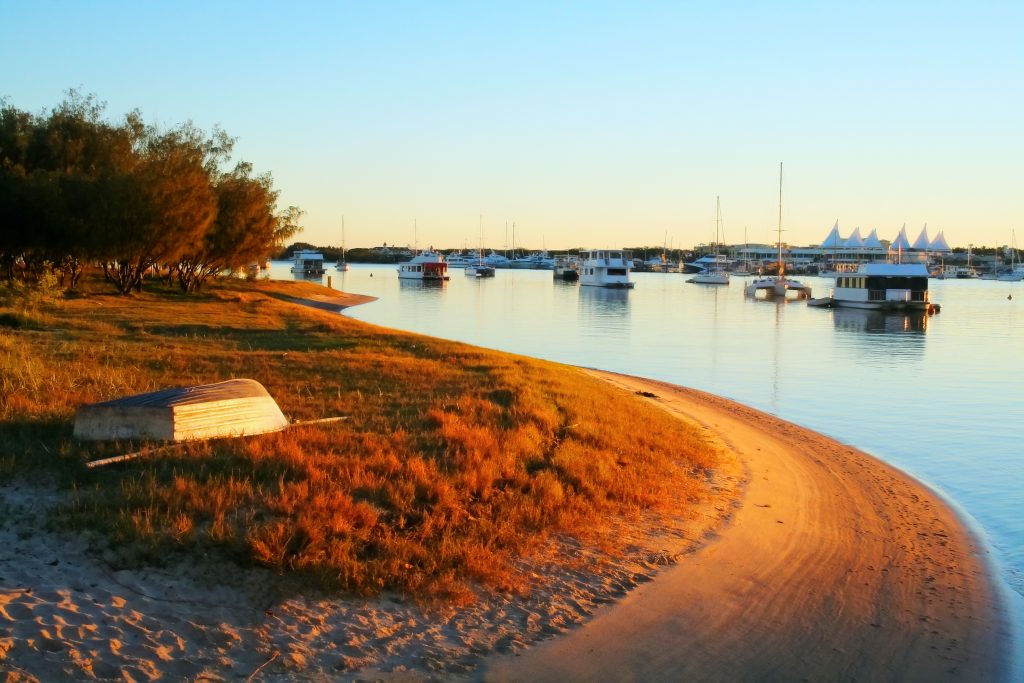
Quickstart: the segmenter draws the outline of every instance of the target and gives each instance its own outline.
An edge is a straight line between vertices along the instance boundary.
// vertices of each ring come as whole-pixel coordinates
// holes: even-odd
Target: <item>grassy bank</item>
[[[473,584],[513,591],[523,585],[514,561],[552,533],[568,533],[615,548],[615,539],[600,537],[606,518],[655,511],[684,514],[686,505],[703,497],[716,457],[695,431],[632,396],[611,390],[573,368],[379,328],[284,300],[326,291],[312,283],[220,283],[204,294],[188,296],[156,288],[134,297],[107,295],[99,285],[72,299],[0,298],[0,479],[56,480],[69,494],[53,522],[86,533],[113,563],[159,562],[178,553],[203,553],[272,567],[325,587],[368,593],[389,589],[430,596],[464,596]],[[344,415],[351,419],[338,424],[298,427],[277,434],[190,444],[180,449],[104,469],[86,470],[85,461],[140,448],[140,443],[77,443],[72,437],[73,412],[81,404],[172,386],[206,383],[244,376],[261,381],[292,421]]]

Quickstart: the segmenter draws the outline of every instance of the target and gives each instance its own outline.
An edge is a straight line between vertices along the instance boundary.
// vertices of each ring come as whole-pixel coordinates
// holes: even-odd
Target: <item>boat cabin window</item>
[[[628,271],[624,268],[608,268],[606,273],[610,276],[626,276]]]

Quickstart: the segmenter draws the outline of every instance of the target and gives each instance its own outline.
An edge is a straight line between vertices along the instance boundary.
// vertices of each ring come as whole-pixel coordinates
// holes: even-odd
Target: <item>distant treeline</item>
[[[74,288],[87,264],[101,265],[108,280],[123,294],[141,288],[144,276],[154,272],[177,281],[184,291],[194,291],[212,274],[264,259],[299,230],[300,209],[293,206],[281,210],[277,208],[278,193],[269,174],[254,175],[251,163],[230,161],[235,140],[218,128],[209,135],[189,122],[167,130],[144,124],[141,112],[133,111],[117,124],[103,119],[104,104],[71,90],[63,101],[48,113],[33,114],[21,111],[0,99],[0,278],[35,280],[54,275],[62,286]]]
[[[409,254],[384,251],[377,247],[371,248],[359,248],[347,248],[344,253],[346,261],[353,263],[391,263],[409,261]],[[295,251],[304,249],[317,251],[323,254],[325,261],[336,261],[341,257],[342,248],[333,246],[318,246],[303,242],[295,242],[275,252],[272,258],[281,259],[291,259]],[[678,249],[665,250],[660,246],[645,246],[643,247],[625,247],[633,252],[635,258],[645,258],[659,256],[665,251],[667,259],[677,261],[684,258],[696,258],[695,252]],[[531,250],[518,248],[514,250],[495,249],[494,251],[506,255],[509,259],[530,254]],[[550,250],[552,254],[563,255],[563,254],[576,255],[580,254],[581,248]],[[442,253],[449,254],[463,251],[460,249],[441,249]],[[485,249],[485,253],[491,250]]]

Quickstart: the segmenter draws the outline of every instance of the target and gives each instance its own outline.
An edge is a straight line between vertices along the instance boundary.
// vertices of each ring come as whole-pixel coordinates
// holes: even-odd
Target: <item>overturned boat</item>
[[[180,441],[251,435],[283,430],[290,425],[274,400],[260,383],[251,379],[234,379],[216,383],[196,386],[172,388],[81,406],[75,414],[74,437],[84,440],[147,440]]]

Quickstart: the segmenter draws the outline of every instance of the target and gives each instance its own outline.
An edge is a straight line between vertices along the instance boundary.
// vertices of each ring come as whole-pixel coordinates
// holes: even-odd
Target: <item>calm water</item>
[[[1024,443],[1024,284],[989,281],[931,281],[932,299],[942,304],[943,312],[933,317],[908,318],[847,309],[812,309],[801,303],[779,304],[745,299],[740,279],[725,288],[687,284],[679,274],[634,274],[634,291],[612,291],[553,281],[550,271],[499,271],[494,279],[476,280],[456,271],[444,287],[398,280],[394,266],[355,266],[347,273],[328,272],[336,289],[380,297],[377,302],[347,310],[351,317],[382,325],[531,356],[665,380],[723,395],[824,433],[876,455],[943,492],[974,521],[994,549],[1006,582],[1024,596]],[[834,281],[807,277],[819,297]],[[272,276],[290,279],[287,264],[275,263]]]

